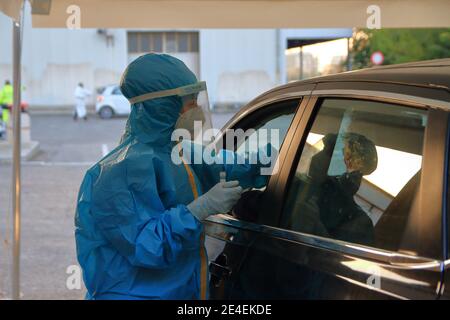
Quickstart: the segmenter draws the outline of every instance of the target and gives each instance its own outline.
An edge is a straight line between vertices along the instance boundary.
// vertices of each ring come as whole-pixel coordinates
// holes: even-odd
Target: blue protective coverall
[[[204,245],[203,225],[185,206],[194,200],[195,193],[202,194],[219,182],[219,171],[227,171],[227,180],[239,180],[242,187],[262,187],[267,178],[259,175],[259,166],[241,165],[200,165],[174,164],[171,160],[172,141],[171,136],[182,107],[182,100],[177,95],[145,101],[133,105],[120,145],[88,170],[82,182],[79,192],[75,220],[75,234],[78,260],[83,270],[83,278],[88,292],[86,298],[91,299],[203,299],[207,297],[207,257]],[[121,91],[128,98],[151,92],[172,89],[197,82],[195,75],[179,60],[168,55],[148,54],[133,61],[126,70],[121,80]]]

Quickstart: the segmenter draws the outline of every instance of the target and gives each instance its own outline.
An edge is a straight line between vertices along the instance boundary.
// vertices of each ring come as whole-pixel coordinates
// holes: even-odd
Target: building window
[[[136,33],[129,33],[128,38],[128,48],[129,52],[137,52],[138,50],[138,34]]]
[[[198,52],[199,48],[198,39],[198,32],[128,32],[128,51],[132,53],[163,52],[170,53],[193,52]]]
[[[303,40],[288,40],[288,48],[285,52],[287,72],[287,82],[320,76],[339,73],[347,70],[348,64],[348,38],[337,39],[324,41],[319,39]]]

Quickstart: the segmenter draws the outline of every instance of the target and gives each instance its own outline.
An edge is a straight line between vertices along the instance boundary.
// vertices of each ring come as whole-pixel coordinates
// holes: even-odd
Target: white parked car
[[[96,111],[102,119],[107,119],[111,118],[116,115],[129,115],[131,108],[129,101],[122,94],[118,85],[108,85],[97,90],[98,95],[97,96],[96,107]]]

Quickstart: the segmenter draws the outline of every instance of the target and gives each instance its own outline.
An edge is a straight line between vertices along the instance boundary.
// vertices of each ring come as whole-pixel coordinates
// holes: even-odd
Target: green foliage
[[[356,69],[373,66],[370,60],[371,54],[376,51],[381,51],[385,57],[383,65],[425,60],[444,58],[450,57],[450,28],[444,29],[383,29],[377,30],[361,29],[354,32],[352,49],[353,59],[353,68]]]

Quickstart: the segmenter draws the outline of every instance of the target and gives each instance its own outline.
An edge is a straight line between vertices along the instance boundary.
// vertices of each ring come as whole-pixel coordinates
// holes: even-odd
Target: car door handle
[[[222,253],[216,259],[216,260],[211,262],[209,266],[209,270],[211,275],[211,285],[217,288],[221,287],[222,283],[230,277],[232,273],[232,269],[228,266],[228,260],[226,254]]]

